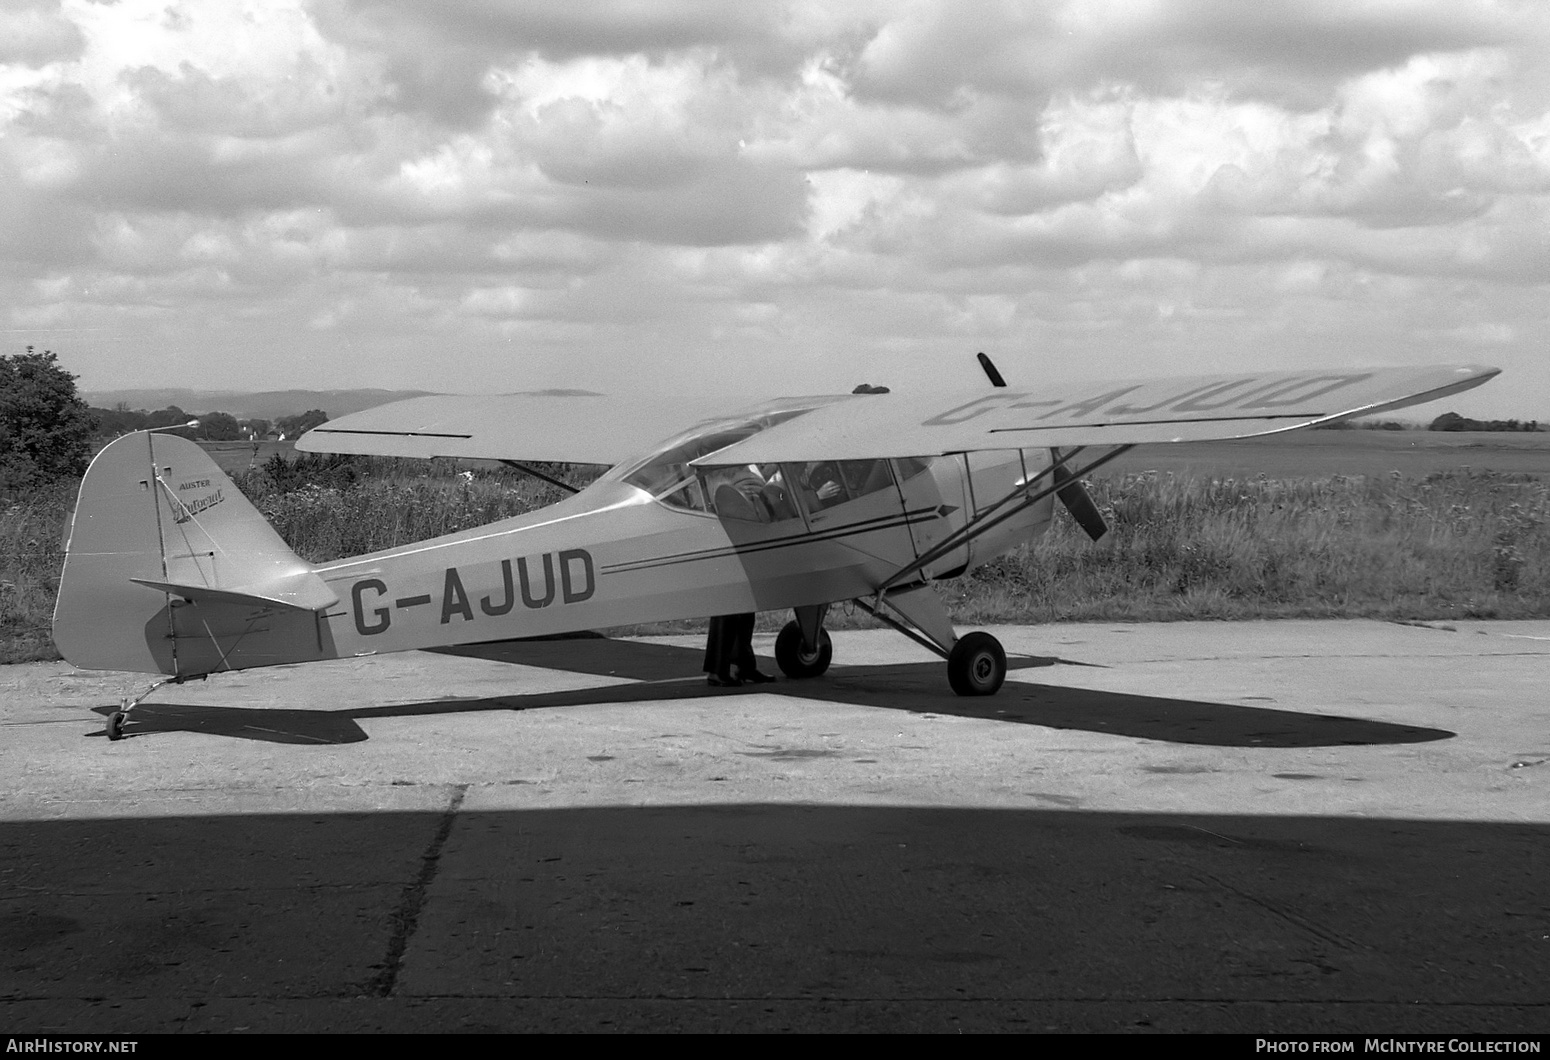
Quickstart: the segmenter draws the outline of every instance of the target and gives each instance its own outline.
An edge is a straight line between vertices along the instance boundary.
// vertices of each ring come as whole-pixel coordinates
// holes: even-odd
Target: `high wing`
[[[951,394],[888,393],[819,408],[694,462],[709,465],[925,456],[995,449],[1100,446],[1235,439],[1266,435],[1414,405],[1471,389],[1498,374],[1499,368],[1462,366],[1242,374],[1072,384]]]
[[[781,398],[758,402],[695,394],[603,394],[585,390],[555,389],[495,395],[437,395],[398,401],[335,419],[303,435],[296,444],[299,451],[427,458],[452,457],[613,465],[698,424],[755,415],[773,408],[801,408],[851,400],[850,394]]]

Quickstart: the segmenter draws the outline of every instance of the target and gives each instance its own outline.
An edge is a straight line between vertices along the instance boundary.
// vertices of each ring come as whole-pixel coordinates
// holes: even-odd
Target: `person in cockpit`
[[[740,465],[716,470],[706,477],[716,511],[719,515],[748,521],[771,522],[775,518],[765,491],[767,483],[754,465]]]
[[[801,477],[809,510],[820,510],[841,502],[846,498],[839,470],[833,462],[823,461],[808,464]]]

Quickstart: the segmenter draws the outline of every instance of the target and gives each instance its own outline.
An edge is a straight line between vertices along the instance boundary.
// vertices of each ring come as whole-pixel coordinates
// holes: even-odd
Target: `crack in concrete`
[[[1201,882],[1209,881],[1224,890],[1283,919],[1304,931],[1336,946],[1353,951],[1363,951],[1371,948],[1358,941],[1333,930],[1326,928],[1275,903],[1248,892],[1229,883],[1212,874],[1202,873],[1196,877]]]
[[[406,886],[397,909],[392,913],[393,929],[386,953],[377,973],[366,985],[367,996],[386,998],[392,996],[397,984],[408,943],[415,933],[428,890],[438,870],[440,857],[468,789],[468,784],[453,785],[453,794],[431,841],[422,857],[420,870],[413,882]]]

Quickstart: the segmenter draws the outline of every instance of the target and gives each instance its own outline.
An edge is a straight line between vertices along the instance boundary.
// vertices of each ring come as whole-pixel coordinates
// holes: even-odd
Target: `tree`
[[[0,488],[13,489],[83,474],[90,459],[94,420],[88,407],[77,395],[74,376],[64,370],[51,350],[39,354],[29,345],[24,355],[0,356]]]
[[[186,424],[193,416],[174,404],[168,406],[164,409],[149,413],[144,427],[139,429],[148,429],[172,427],[180,427]]]
[[[200,426],[197,430],[200,438],[215,441],[228,441],[240,439],[240,430],[238,422],[234,416],[223,412],[213,412],[199,416]]]
[[[275,424],[277,430],[281,431],[287,439],[295,439],[305,432],[326,422],[329,418],[326,412],[314,409],[297,416],[282,417]]]

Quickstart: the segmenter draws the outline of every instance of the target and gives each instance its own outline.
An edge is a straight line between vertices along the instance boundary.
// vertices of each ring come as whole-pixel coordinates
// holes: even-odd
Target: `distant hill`
[[[202,391],[178,388],[83,391],[81,397],[92,407],[111,409],[121,402],[130,409],[153,411],[174,405],[193,415],[218,411],[230,413],[240,419],[262,418],[273,420],[319,408],[333,418],[393,401],[425,395],[430,392],[370,389],[314,391],[306,390],[289,390],[252,393],[232,391]]]

